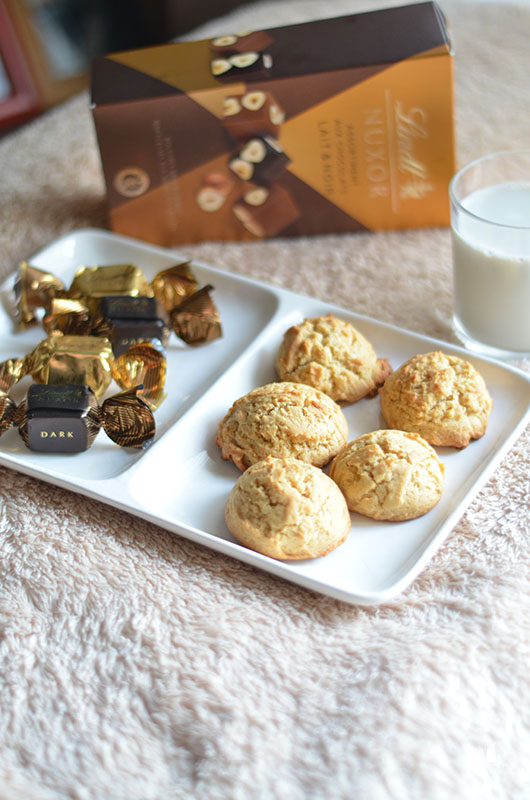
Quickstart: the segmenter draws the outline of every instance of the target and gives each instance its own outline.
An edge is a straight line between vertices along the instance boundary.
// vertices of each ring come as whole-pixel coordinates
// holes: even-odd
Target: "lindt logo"
[[[365,110],[363,140],[365,147],[366,166],[365,170],[371,198],[391,197],[392,205],[396,212],[398,207],[397,199],[421,199],[436,188],[429,179],[428,166],[417,157],[416,148],[416,141],[428,139],[427,113],[423,108],[416,106],[406,109],[401,101],[395,101],[392,105],[389,101],[386,108],[376,107]],[[396,166],[392,170],[392,162]],[[406,176],[399,180],[398,176]]]
[[[400,184],[400,198],[405,199],[421,199],[428,193],[434,190],[434,185],[429,181],[429,177],[427,164],[419,160],[415,151],[415,142],[420,139],[427,139],[429,135],[427,124],[427,112],[423,108],[416,106],[406,110],[400,101],[396,101],[394,106],[395,132],[397,147],[398,168],[400,173],[410,176],[408,181]]]

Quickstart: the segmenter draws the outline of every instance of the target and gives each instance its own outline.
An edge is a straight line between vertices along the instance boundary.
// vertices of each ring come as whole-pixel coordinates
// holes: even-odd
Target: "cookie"
[[[276,382],[255,389],[235,402],[219,424],[216,441],[221,450],[222,458],[231,460],[242,470],[270,455],[280,458],[293,457],[320,467],[326,465],[347,441],[348,425],[342,409],[326,394],[306,385],[289,382]]]
[[[270,456],[248,468],[239,478],[228,497],[225,510],[226,523],[233,536],[244,545],[258,552],[277,559],[303,559],[324,556],[344,541],[350,529],[351,522],[346,502],[338,486],[321,470],[297,459],[287,458],[274,458]]]
[[[346,445],[333,461],[330,468],[330,475],[342,491],[351,510],[376,520],[401,521],[413,519],[426,513],[434,507],[441,497],[444,481],[444,467],[433,448],[417,434],[396,430],[379,430],[363,435]]]
[[[492,408],[492,401],[482,377],[470,363],[459,357],[437,351],[413,357],[396,370],[386,381],[380,390],[381,408],[385,420],[389,427],[418,433],[432,445],[465,448],[472,439],[477,439],[484,435]]]
[[[388,360],[378,358],[370,342],[351,324],[330,314],[326,316],[305,319],[303,323],[291,327],[285,333],[276,358],[276,371],[281,380],[298,382],[312,386],[324,392],[338,402],[353,403],[368,395],[374,395],[392,370]]]

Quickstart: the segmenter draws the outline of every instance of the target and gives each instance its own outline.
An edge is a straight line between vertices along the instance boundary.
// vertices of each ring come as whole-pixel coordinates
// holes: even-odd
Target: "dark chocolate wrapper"
[[[153,413],[139,395],[142,387],[138,386],[108,398],[100,407],[91,387],[75,385],[45,385],[33,384],[29,390],[27,400],[17,409],[12,402],[8,413],[4,415],[4,422],[0,422],[0,433],[5,432],[10,425],[16,424],[26,446],[33,451],[52,453],[77,453],[88,450],[102,427],[111,440],[120,446],[138,448],[147,446],[155,435],[156,428]],[[2,404],[0,399],[0,421]]]
[[[219,313],[209,293],[213,288],[210,284],[196,292],[170,313],[171,326],[178,337],[188,344],[195,345],[214,340],[222,336],[222,330]]]
[[[23,412],[18,424],[18,430],[27,447],[33,451],[55,453],[74,453],[83,452],[91,446],[95,437],[101,428],[100,411],[94,392],[86,385],[49,385],[33,384],[29,389]]]
[[[169,329],[163,318],[164,314],[159,308],[159,303],[155,297],[130,297],[108,296],[102,299],[100,306],[101,319],[106,323],[113,349],[114,356],[118,357],[128,350],[132,346],[149,342],[159,342],[162,346],[166,346],[169,335]]]

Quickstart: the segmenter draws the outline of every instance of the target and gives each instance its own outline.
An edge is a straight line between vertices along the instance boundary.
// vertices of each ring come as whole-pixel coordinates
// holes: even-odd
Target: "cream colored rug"
[[[530,691],[528,676],[530,648],[530,435],[525,432],[426,569],[403,595],[381,607],[354,607],[317,595],[189,542],[128,514],[0,467],[0,799],[5,800],[181,800],[285,800],[525,800],[529,797]],[[452,296],[449,231],[434,230],[241,244],[204,244],[182,249],[190,256],[437,337],[449,339]],[[1,142],[0,278],[13,271],[20,261],[68,230],[106,224],[102,179],[87,98],[85,93]],[[460,163],[492,150],[529,145],[529,6],[447,0],[441,4],[449,19],[456,52],[457,143]],[[203,36],[379,7],[365,0],[281,0],[245,7],[200,29]]]

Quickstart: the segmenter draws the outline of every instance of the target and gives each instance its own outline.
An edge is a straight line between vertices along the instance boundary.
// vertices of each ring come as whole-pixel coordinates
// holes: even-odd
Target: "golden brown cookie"
[[[330,475],[342,491],[350,509],[376,520],[397,521],[409,520],[427,513],[440,500],[444,482],[444,467],[433,448],[417,434],[396,430],[378,430],[359,437],[345,446],[331,464]]]
[[[351,324],[330,314],[326,316],[306,319],[301,324],[293,326],[286,331],[277,356],[276,371],[280,379],[308,384],[326,393],[336,401],[352,403],[368,395],[373,395],[392,370],[388,360],[378,358],[370,342]]]
[[[269,457],[251,466],[241,475],[230,493],[226,506],[225,515],[227,526],[236,539],[249,548],[277,559],[295,559],[314,558],[325,555],[344,541],[350,529],[351,522],[346,502],[338,486],[321,470],[297,459],[287,458],[278,458]]]
[[[341,408],[326,394],[306,385],[288,382],[276,382],[255,389],[235,402],[220,423],[216,440],[224,459],[230,459],[242,470],[270,455],[277,457],[293,457],[317,466],[325,466],[347,441],[348,424]]]
[[[391,375],[380,390],[382,413],[389,427],[418,433],[432,445],[465,448],[471,439],[478,439],[485,433],[492,406],[492,401],[482,377],[470,363],[459,357],[436,351],[412,357]]]

